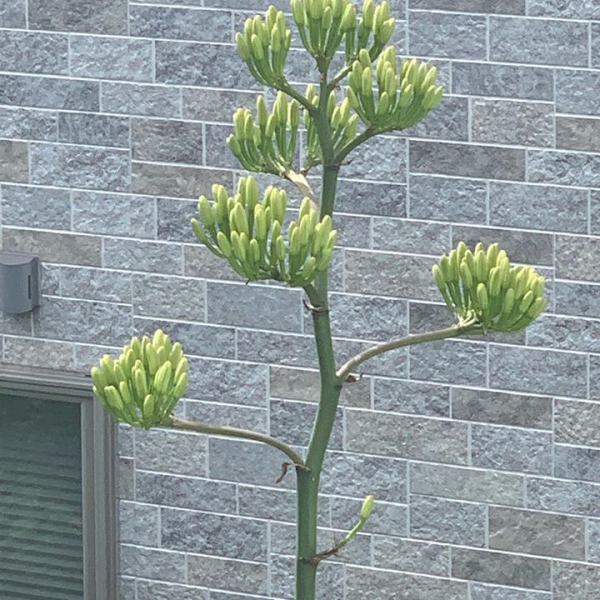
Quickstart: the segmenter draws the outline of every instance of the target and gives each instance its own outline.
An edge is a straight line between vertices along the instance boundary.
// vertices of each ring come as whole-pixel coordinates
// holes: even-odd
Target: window
[[[114,427],[92,397],[90,380],[83,376],[40,371],[28,371],[0,366],[0,599],[8,600],[103,600],[116,597],[116,557],[114,467]]]

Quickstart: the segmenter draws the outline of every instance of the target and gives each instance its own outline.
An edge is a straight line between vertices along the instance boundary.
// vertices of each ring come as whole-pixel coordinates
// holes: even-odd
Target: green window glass
[[[33,399],[23,396],[0,395],[0,599],[5,600],[81,600],[84,596],[83,566],[82,475],[81,405],[77,402],[67,402]]]

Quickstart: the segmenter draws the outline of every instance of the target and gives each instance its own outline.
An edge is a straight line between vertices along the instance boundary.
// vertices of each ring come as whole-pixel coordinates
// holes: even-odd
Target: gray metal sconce
[[[40,271],[40,263],[37,257],[19,254],[0,252],[0,312],[6,314],[20,314],[29,312],[39,305]]]

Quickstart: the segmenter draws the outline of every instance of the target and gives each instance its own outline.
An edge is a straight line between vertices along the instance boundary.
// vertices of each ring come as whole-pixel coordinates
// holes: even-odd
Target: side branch
[[[342,385],[351,373],[361,364],[369,359],[386,352],[404,347],[422,343],[441,340],[462,335],[483,333],[481,326],[475,321],[470,321],[466,322],[462,322],[442,330],[412,335],[376,345],[369,348],[358,354],[344,364],[336,373],[339,380]]]
[[[181,430],[192,431],[205,434],[239,438],[262,442],[279,450],[285,454],[291,461],[295,467],[302,470],[306,470],[304,459],[288,445],[276,439],[261,433],[243,429],[226,426],[216,426],[201,422],[191,421],[180,419],[176,417],[171,417],[169,424],[172,428]]]

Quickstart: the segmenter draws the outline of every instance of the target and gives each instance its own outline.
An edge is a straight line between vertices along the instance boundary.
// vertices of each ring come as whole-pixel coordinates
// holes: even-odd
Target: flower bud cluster
[[[258,188],[254,177],[240,178],[236,196],[230,198],[224,186],[214,185],[212,189],[213,201],[204,196],[200,198],[198,208],[200,219],[192,218],[192,226],[197,238],[217,256],[225,258],[239,275],[249,280],[273,279],[284,282],[293,287],[303,287],[311,283],[318,272],[326,270],[331,259],[338,232],[332,230],[332,218],[326,215],[320,222],[317,209],[308,197],[303,200],[297,221],[292,221],[286,231],[287,193],[270,185],[266,190],[261,203]]]
[[[498,244],[492,244],[486,250],[480,242],[473,253],[462,241],[448,256],[444,255],[438,265],[434,265],[433,270],[434,279],[448,307],[465,321],[475,320],[482,326],[484,331],[519,331],[532,323],[546,307],[548,301],[544,297],[545,278],[530,267],[518,267],[512,266],[505,251],[499,249]]]
[[[149,429],[156,426],[166,425],[178,401],[184,394],[188,384],[188,362],[179,343],[172,344],[168,335],[158,329],[151,340],[146,336],[141,340],[135,336],[125,348],[116,361],[110,355],[106,355],[100,360],[100,365],[92,368],[91,373],[94,386],[94,394],[108,412],[117,420],[139,428]]]

